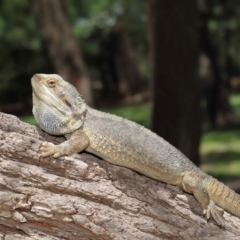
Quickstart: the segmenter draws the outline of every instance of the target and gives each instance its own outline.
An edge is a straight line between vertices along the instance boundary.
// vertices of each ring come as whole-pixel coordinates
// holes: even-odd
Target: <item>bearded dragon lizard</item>
[[[223,209],[236,216],[240,217],[240,196],[222,183],[203,172],[178,150],[162,138],[149,130],[133,122],[117,116],[95,110],[86,105],[86,104],[76,89],[69,83],[62,79],[59,75],[53,74],[35,74],[31,80],[33,91],[33,114],[40,127],[49,134],[58,135],[64,135],[68,140],[58,145],[48,142],[43,142],[39,150],[43,157],[53,156],[55,158],[80,152],[84,150],[94,154],[111,163],[132,169],[148,177],[170,184],[178,186],[188,193],[193,194],[200,204],[207,219],[212,217],[220,227],[224,227]]]

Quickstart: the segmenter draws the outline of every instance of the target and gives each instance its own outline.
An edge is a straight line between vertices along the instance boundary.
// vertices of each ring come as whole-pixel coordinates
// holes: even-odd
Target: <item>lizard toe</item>
[[[56,152],[53,156],[54,158],[58,158],[64,155],[60,152]]]
[[[214,202],[211,199],[210,202],[207,208],[208,209],[205,209],[203,213],[204,213],[204,214],[209,221],[210,217],[212,217],[220,227],[224,227],[225,225],[224,219],[223,216],[224,211],[220,208],[216,206]]]
[[[55,145],[55,144],[48,142],[43,142],[41,145],[39,150],[42,151],[44,151],[46,149],[50,149],[54,147]]]
[[[40,152],[42,157],[47,157],[53,155],[57,152],[56,145],[55,145],[52,143],[47,142],[43,142],[40,147],[39,149],[39,153]]]
[[[41,158],[42,156],[44,158],[52,155],[55,154],[55,151],[51,150],[50,151],[44,152],[41,154]]]

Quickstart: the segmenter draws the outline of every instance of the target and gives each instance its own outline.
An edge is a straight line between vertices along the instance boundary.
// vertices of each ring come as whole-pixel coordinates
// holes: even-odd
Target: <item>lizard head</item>
[[[83,123],[85,116],[86,109],[86,105],[84,101],[81,97],[77,90],[69,83],[63,80],[59,75],[55,74],[36,74],[32,77],[31,81],[33,92],[33,114],[40,127],[45,131],[51,134],[58,135],[63,135],[71,132],[81,127]]]

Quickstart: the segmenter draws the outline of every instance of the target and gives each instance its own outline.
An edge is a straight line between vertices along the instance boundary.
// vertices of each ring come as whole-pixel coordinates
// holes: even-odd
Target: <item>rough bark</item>
[[[193,196],[183,193],[179,188],[161,183],[138,174],[128,169],[112,165],[93,156],[85,153],[55,159],[51,158],[41,159],[37,151],[41,142],[45,140],[60,143],[64,138],[50,136],[35,127],[19,121],[16,117],[0,113],[0,201],[1,205],[0,212],[0,239],[30,239],[69,239],[73,240],[86,239],[147,239],[239,239],[240,233],[240,219],[225,213],[226,225],[225,230],[219,228],[211,221],[207,222],[202,216],[200,205],[196,201]]]
[[[153,110],[152,125],[153,131],[162,136],[192,160],[195,164],[199,165],[200,120],[200,92],[197,74],[198,53],[197,10],[196,2],[191,0],[183,1],[170,1],[148,0],[148,9],[150,36],[150,42],[153,91]]]
[[[46,47],[49,56],[58,74],[73,84],[79,91],[84,97],[87,103],[91,105],[93,100],[92,98],[90,78],[89,77],[88,72],[79,47],[73,35],[68,19],[66,9],[66,2],[62,0],[42,0],[40,1],[36,0],[32,0],[32,6],[33,12],[35,16],[40,35]]]

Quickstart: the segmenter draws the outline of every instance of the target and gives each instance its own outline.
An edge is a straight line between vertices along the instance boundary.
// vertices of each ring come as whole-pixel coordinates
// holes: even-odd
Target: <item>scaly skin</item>
[[[33,112],[36,120],[42,129],[51,134],[58,135],[64,135],[68,140],[58,145],[47,142],[44,142],[39,149],[43,157],[52,156],[56,158],[62,156],[80,152],[84,150],[95,154],[107,161],[111,163],[132,169],[149,177],[160,181],[181,187],[183,190],[194,195],[201,205],[208,220],[211,216],[219,226],[224,226],[223,212],[222,208],[236,216],[240,217],[240,196],[226,186],[210,176],[203,172],[198,168],[178,150],[163,139],[147,129],[135,123],[119,117],[92,109],[86,105],[75,88],[56,74],[35,74],[31,80],[33,89]]]

